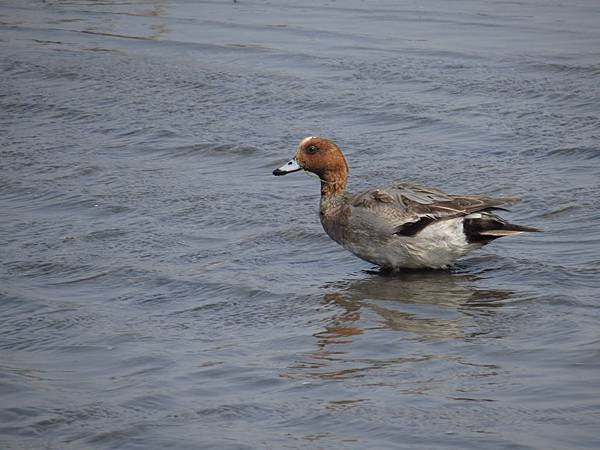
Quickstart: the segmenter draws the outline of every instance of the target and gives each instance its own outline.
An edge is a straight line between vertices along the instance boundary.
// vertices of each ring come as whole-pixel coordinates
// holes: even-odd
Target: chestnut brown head
[[[293,172],[300,170],[305,170],[314,173],[324,182],[341,182],[345,185],[346,180],[348,173],[348,166],[344,156],[338,146],[330,140],[320,137],[311,136],[303,139],[299,144],[293,159],[273,172],[273,174],[278,176]]]

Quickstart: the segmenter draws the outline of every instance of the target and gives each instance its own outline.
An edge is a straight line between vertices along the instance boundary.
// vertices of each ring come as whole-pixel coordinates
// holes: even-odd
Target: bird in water
[[[335,143],[325,138],[310,136],[301,141],[292,160],[273,171],[273,175],[279,176],[302,170],[310,172],[318,176],[321,182],[320,219],[325,232],[336,242],[360,258],[379,266],[384,270],[419,269],[428,268],[437,269],[450,267],[457,259],[501,237],[515,235],[525,232],[540,232],[537,228],[512,224],[493,213],[521,200],[515,197],[496,197],[447,194],[437,189],[406,182],[395,182],[385,186],[372,188],[355,195],[346,191],[349,169],[343,153]]]

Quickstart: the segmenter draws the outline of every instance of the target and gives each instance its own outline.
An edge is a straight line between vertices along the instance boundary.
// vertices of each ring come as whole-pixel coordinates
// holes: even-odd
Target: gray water
[[[600,449],[600,26],[598,1],[312,1],[72,0],[3,0],[0,9],[0,449]],[[301,137],[318,134],[335,139],[350,160],[352,191],[397,179],[424,183],[455,193],[521,196],[525,199],[504,216],[512,222],[543,228],[545,233],[502,239],[460,261],[451,271],[412,272],[388,277],[340,248],[323,233],[318,218],[318,180],[298,174],[276,179],[270,172],[290,158]]]

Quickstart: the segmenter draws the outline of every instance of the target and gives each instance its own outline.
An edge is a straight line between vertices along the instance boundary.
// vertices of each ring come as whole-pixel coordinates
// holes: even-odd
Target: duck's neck
[[[330,198],[337,195],[344,193],[346,188],[347,182],[347,172],[345,171],[343,172],[339,172],[327,173],[320,176],[321,182],[321,198]]]

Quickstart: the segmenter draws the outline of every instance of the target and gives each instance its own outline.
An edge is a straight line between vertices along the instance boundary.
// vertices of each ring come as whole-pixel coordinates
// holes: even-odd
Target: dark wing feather
[[[419,219],[413,222],[407,222],[398,226],[393,234],[405,236],[414,236],[422,230],[427,226],[437,220],[433,217],[427,216],[421,216]]]

